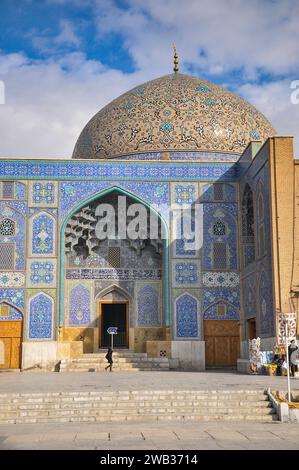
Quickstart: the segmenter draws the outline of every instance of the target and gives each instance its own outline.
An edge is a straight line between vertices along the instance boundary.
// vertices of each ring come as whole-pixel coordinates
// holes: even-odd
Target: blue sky
[[[145,81],[172,72],[172,42],[176,42],[180,57],[181,72],[193,74],[222,85],[243,96],[257,106],[269,119],[280,134],[295,135],[297,157],[299,157],[298,138],[299,106],[290,103],[291,80],[299,80],[299,0],[146,0],[0,0],[0,78],[6,85],[6,103],[0,106],[0,123],[1,129],[0,156],[68,158],[82,127],[102,107],[123,92]]]

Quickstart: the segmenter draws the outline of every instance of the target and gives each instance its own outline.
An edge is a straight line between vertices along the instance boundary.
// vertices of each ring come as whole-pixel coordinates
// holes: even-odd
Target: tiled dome
[[[102,109],[90,120],[83,130],[76,144],[72,158],[77,159],[102,159],[148,152],[181,151],[188,151],[227,152],[233,154],[241,154],[250,140],[259,140],[263,141],[276,133],[266,118],[252,105],[240,97],[219,86],[192,76],[174,73],[148,82],[133,89],[120,96]]]

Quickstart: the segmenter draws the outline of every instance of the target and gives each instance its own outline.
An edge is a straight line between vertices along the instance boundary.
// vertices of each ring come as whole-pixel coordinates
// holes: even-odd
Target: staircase
[[[235,421],[246,420],[262,422],[279,420],[265,392],[259,391],[230,391],[226,390],[216,391],[180,390],[137,390],[119,391],[67,392],[5,394],[0,394],[0,424],[52,423],[73,422],[133,422],[188,421]]]
[[[164,357],[154,358],[148,357],[146,353],[137,353],[126,350],[113,351],[113,371],[165,371],[169,370],[169,363],[168,358]],[[60,368],[60,372],[73,372],[77,371],[96,372],[105,372],[105,368],[108,364],[105,357],[107,350],[98,353],[86,354],[74,359],[67,359],[61,360]]]

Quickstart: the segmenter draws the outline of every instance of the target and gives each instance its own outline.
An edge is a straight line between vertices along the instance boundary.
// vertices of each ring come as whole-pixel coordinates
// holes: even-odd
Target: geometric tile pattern
[[[223,259],[223,268],[235,270],[237,269],[237,206],[234,204],[224,203],[220,204],[212,203],[205,203],[204,205],[203,228],[203,262],[204,268],[209,270],[215,268],[214,263],[214,247],[226,244],[227,260]],[[217,264],[220,266],[220,259]]]
[[[0,202],[0,218],[5,217],[4,221],[5,220],[10,220],[14,227],[13,229],[13,234],[4,234],[0,235],[0,243],[15,243],[14,255],[14,259],[15,267],[10,264],[5,268],[5,263],[1,262],[2,269],[11,269],[21,270],[25,268],[25,218],[22,214],[26,215],[26,206],[22,207],[16,209],[16,203],[13,201],[8,203]]]
[[[179,287],[180,286],[191,287],[198,286],[200,281],[199,276],[199,261],[189,261],[183,260],[185,261],[173,261],[173,266],[172,270],[173,274],[173,286]]]
[[[13,272],[9,271],[7,272],[3,271],[5,272],[0,272],[0,287],[21,287],[24,285],[25,281],[25,276],[23,273],[17,272]]]
[[[73,158],[98,159],[141,152],[148,152],[168,150],[173,150],[186,152],[199,150],[210,151],[219,150],[242,154],[248,142],[254,138],[264,141],[267,137],[275,132],[266,118],[253,107],[250,103],[219,86],[196,77],[189,76],[182,74],[170,74],[145,83],[122,95],[109,104],[95,115],[84,128],[78,140],[73,153]]]
[[[17,289],[3,288],[5,289],[0,289],[0,296],[1,302],[5,302],[13,305],[20,309],[22,311],[24,310],[25,300],[25,290],[23,289]]]
[[[202,278],[202,282],[204,286],[209,287],[237,287],[239,284],[239,276],[237,273],[233,272],[207,272],[203,274]]]
[[[68,213],[79,205],[83,201],[108,188],[116,186],[128,191],[128,193],[134,194],[152,206],[167,219],[168,218],[169,204],[169,184],[162,182],[123,182],[120,184],[114,180],[110,181],[84,181],[74,182],[72,181],[62,182],[60,186],[60,212],[59,217],[62,221]],[[119,192],[120,197],[124,195]]]
[[[69,326],[85,325],[89,324],[91,320],[91,305],[90,307],[91,299],[90,290],[82,285],[78,285],[70,290],[69,311]]]
[[[274,319],[275,315],[273,311],[273,307],[271,299],[271,291],[269,291],[269,287],[268,276],[263,269],[259,277],[258,290],[259,299],[260,321],[260,330],[261,334],[271,334],[274,330]]]
[[[149,180],[156,182],[161,181],[197,181],[226,180],[238,179],[245,169],[243,166],[231,162],[215,163],[210,162],[197,164],[195,163],[177,162],[170,165],[154,162],[139,165],[134,162],[101,162],[97,161],[91,162],[66,161],[56,162],[47,162],[45,161],[33,162],[29,160],[23,161],[21,166],[19,161],[0,160],[0,174],[4,177],[15,179],[25,178],[26,173],[32,177],[40,180],[43,176],[55,180],[89,180],[110,179],[112,183],[121,180],[134,181],[138,180],[142,181]]]
[[[203,184],[205,185],[201,185],[201,191],[200,202],[219,202],[219,199],[215,199],[215,184]],[[236,190],[235,186],[232,185],[227,183],[222,183],[222,188],[223,192],[222,197],[222,202],[236,202]]]
[[[202,299],[203,309],[205,310],[212,305],[220,302],[222,303],[224,302],[229,303],[238,309],[240,308],[240,293],[239,289],[235,288],[209,288],[211,289],[205,288],[202,293]]]
[[[48,260],[40,261],[34,261],[36,260],[30,262],[30,281],[32,285],[43,284],[47,286],[53,285],[53,282],[55,278],[55,267],[53,261]]]
[[[199,336],[198,319],[198,302],[196,298],[189,294],[185,293],[175,300],[175,305],[176,327],[176,334],[177,338],[195,338]]]
[[[34,182],[32,186],[31,192],[32,202],[36,205],[50,206],[54,204],[55,204],[56,189],[56,185],[52,182]]]
[[[54,300],[45,293],[41,293],[30,299],[29,304],[29,339],[52,339],[53,335],[52,328],[53,324]]]
[[[25,184],[19,182],[15,182],[15,198],[18,199],[26,199],[26,188]]]
[[[55,250],[54,243],[55,232],[54,234],[55,226],[55,222],[53,218],[49,215],[45,213],[41,213],[32,218],[32,254],[37,255],[45,255],[54,254]]]
[[[8,315],[5,315],[1,314],[0,317],[0,321],[7,321],[22,320],[23,318],[23,317],[20,311],[16,308],[6,303],[1,301],[0,306],[3,305],[8,306]]]
[[[225,305],[226,309],[225,310],[225,314],[220,316],[217,310],[217,304],[216,304],[215,304],[204,311],[204,317],[203,315],[204,320],[240,320],[239,313],[238,309],[222,300],[222,301],[218,303],[218,304]]]
[[[137,323],[138,327],[153,326],[159,326],[161,322],[160,315],[160,284],[148,284],[141,286],[139,283],[139,290],[136,286],[137,292]]]
[[[197,202],[198,196],[198,184],[177,183],[173,183],[171,186],[172,205],[177,206],[191,205]]]
[[[244,315],[246,319],[251,318],[257,317],[256,291],[256,285],[255,274],[249,276],[242,280],[243,303],[243,307]]]
[[[192,257],[196,256],[197,252],[195,248],[195,236],[194,238],[195,230],[195,218],[191,216],[191,218],[184,214],[181,214],[181,211],[173,211],[173,235],[174,257]],[[188,236],[188,239],[184,237],[184,231],[186,231],[186,235]],[[189,238],[190,234],[190,240]]]

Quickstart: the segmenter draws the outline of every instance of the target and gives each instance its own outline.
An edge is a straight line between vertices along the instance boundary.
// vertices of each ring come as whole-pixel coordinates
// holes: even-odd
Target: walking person
[[[296,365],[292,363],[291,358],[292,354],[297,350],[298,350],[298,346],[296,344],[295,340],[292,340],[291,343],[288,348],[289,359],[290,371],[290,375],[294,377],[297,367]]]
[[[105,357],[107,359],[108,363],[109,363],[107,367],[105,367],[106,372],[110,367],[110,372],[112,372],[112,367],[113,361],[112,357],[113,353],[112,347],[111,349],[109,346],[108,351]]]

